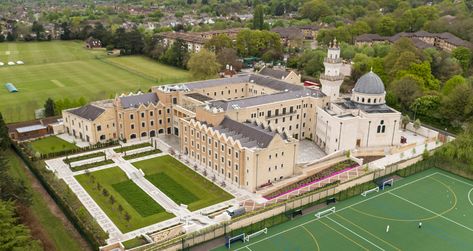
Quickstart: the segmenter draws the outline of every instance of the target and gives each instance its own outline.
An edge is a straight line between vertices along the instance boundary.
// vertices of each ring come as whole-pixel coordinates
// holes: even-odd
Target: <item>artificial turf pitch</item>
[[[469,180],[435,169],[430,169],[426,171],[397,181],[394,186],[378,193],[371,193],[366,197],[360,196],[335,204],[336,212],[318,219],[311,213],[268,229],[268,233],[257,236],[244,243],[240,242],[231,245],[231,250],[263,251],[290,250],[306,251],[321,250],[471,250],[473,246],[473,182]],[[224,246],[214,250],[228,250]],[[418,223],[422,221],[422,228],[418,228]],[[385,231],[389,224],[389,232]]]

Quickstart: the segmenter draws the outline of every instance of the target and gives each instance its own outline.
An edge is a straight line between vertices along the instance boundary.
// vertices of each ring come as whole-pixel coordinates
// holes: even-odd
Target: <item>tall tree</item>
[[[264,27],[264,10],[262,5],[260,4],[255,7],[253,17],[253,29],[262,30]]]
[[[452,52],[452,56],[458,60],[461,65],[463,69],[464,74],[468,74],[467,73],[470,67],[473,57],[471,50],[464,47],[456,47]]]
[[[9,165],[8,161],[6,157],[6,152],[2,151],[0,154],[0,200],[12,200],[16,201],[25,205],[31,205],[31,195],[30,191],[23,181],[13,178],[10,174],[9,169]]]
[[[10,146],[10,138],[8,134],[8,129],[6,125],[1,112],[0,113],[0,151],[2,151],[8,149]]]
[[[196,53],[192,54],[187,64],[188,68],[194,77],[198,79],[202,79],[211,78],[216,76],[220,67],[220,65],[217,61],[215,54],[205,49],[203,49]]]
[[[32,239],[30,232],[24,225],[18,223],[18,219],[15,215],[15,207],[13,202],[0,201],[0,250],[42,250],[40,243],[37,241]]]
[[[54,116],[55,114],[55,108],[54,101],[50,98],[48,98],[45,103],[44,106],[45,112],[45,116],[47,117]]]

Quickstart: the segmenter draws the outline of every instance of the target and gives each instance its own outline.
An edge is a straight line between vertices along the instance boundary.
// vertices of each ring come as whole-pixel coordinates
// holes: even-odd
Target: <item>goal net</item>
[[[393,179],[389,179],[389,180],[384,181],[382,185],[382,190],[384,190],[386,186],[388,186],[392,187],[394,182],[394,181]]]
[[[378,192],[379,192],[379,187],[375,187],[375,188],[367,190],[361,193],[362,196],[366,197],[369,193]]]
[[[316,213],[315,216],[315,217],[319,219],[324,216],[334,213],[335,213],[335,207],[330,208]]]
[[[251,234],[246,235],[244,238],[245,242],[249,242],[250,241],[250,237],[251,238],[258,236],[262,234],[267,234],[267,228],[263,228],[265,229],[262,229],[258,231]]]

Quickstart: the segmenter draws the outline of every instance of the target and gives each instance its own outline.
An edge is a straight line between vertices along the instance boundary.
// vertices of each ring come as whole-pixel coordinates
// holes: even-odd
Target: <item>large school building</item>
[[[400,144],[400,126],[401,114],[385,104],[385,95],[384,84],[374,72],[367,73],[358,80],[351,96],[340,96],[339,91],[344,76],[340,73],[341,62],[339,45],[335,41],[330,47],[325,62],[325,72],[321,77],[322,89],[310,88],[284,80],[260,74],[240,74],[233,77],[153,87],[150,93],[134,93],[118,96],[114,99],[90,103],[86,106],[63,111],[64,124],[66,133],[92,144],[109,140],[125,140],[144,139],[161,135],[174,135],[179,138],[180,146],[179,152],[212,172],[222,173],[229,182],[253,192],[259,188],[295,175],[296,159],[300,140],[313,140],[326,154],[359,148],[393,147]]]

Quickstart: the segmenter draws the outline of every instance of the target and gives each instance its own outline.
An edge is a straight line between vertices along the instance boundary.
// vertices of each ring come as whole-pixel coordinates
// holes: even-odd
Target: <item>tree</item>
[[[450,120],[451,125],[460,125],[469,119],[471,119],[473,115],[473,87],[470,85],[458,85],[446,96],[442,100],[441,105],[441,111],[442,115],[445,119]]]
[[[128,225],[131,219],[131,215],[127,212],[125,212],[124,219],[127,221]]]
[[[459,85],[462,85],[467,84],[466,79],[459,75],[456,75],[454,76],[446,82],[445,83],[442,89],[442,93],[445,95],[449,95],[452,91],[455,88]]]
[[[123,208],[121,204],[118,204],[118,207],[117,207],[120,213],[123,211]]]
[[[262,5],[260,4],[255,7],[253,17],[253,29],[262,30],[264,27],[264,10]]]
[[[219,34],[217,35],[212,37],[205,45],[206,48],[210,50],[216,52],[214,53],[218,53],[221,51],[226,48],[232,48],[232,40],[228,35],[224,34]]]
[[[311,0],[313,1],[308,1],[304,3],[300,10],[300,13],[303,18],[307,18],[311,20],[312,21],[317,21],[322,18],[325,17],[332,15],[333,13],[332,9],[328,6],[325,0]]]
[[[236,50],[231,48],[225,48],[218,52],[216,56],[217,58],[217,62],[221,65],[221,69],[222,68],[226,67],[226,65],[232,66],[234,70],[238,71],[243,67],[242,62],[238,60],[240,58],[238,58]]]
[[[397,74],[398,78],[406,75],[410,75],[418,77],[420,86],[423,90],[438,90],[440,86],[440,81],[435,78],[436,77],[432,75],[431,70],[430,63],[427,61],[425,61],[421,63],[414,63],[410,64],[408,68],[405,70],[400,70]]]
[[[0,199],[5,201],[9,200],[13,200],[28,206],[31,204],[31,193],[29,189],[22,180],[16,179],[11,176],[10,171],[10,167],[6,156],[7,152],[1,150],[0,155]]]
[[[193,76],[197,79],[205,79],[215,77],[219,71],[220,65],[217,61],[215,53],[209,51],[205,49],[199,50],[199,52],[192,54],[187,64],[187,66]]]
[[[405,110],[407,110],[415,99],[422,96],[422,91],[419,85],[419,79],[414,76],[410,75],[406,75],[400,79],[393,82],[392,85],[392,91],[394,95],[395,95],[401,106]]]
[[[15,215],[15,206],[13,202],[3,201],[0,200],[0,250],[43,250],[40,244],[37,240],[33,240],[29,230],[26,226],[18,223],[18,219]]]
[[[473,57],[471,50],[464,47],[456,47],[452,52],[452,56],[458,60],[463,69],[463,71],[465,74],[469,71],[468,70],[470,67]]]
[[[48,98],[45,103],[44,107],[45,111],[45,116],[48,117],[53,116],[57,113],[55,113],[55,108],[54,101],[50,98]]]
[[[395,31],[395,28],[396,24],[393,18],[389,16],[383,16],[379,22],[376,28],[377,29],[377,33],[384,36],[390,36],[394,35]]]
[[[159,60],[167,64],[182,68],[185,68],[188,58],[188,47],[186,43],[182,40],[180,39],[176,39],[172,45],[166,50],[164,54]]]
[[[413,124],[413,126],[415,130],[415,135],[417,135],[417,130],[421,127],[421,123],[419,119],[416,119]]]
[[[3,151],[9,148],[11,143],[10,140],[10,138],[8,134],[8,128],[5,123],[2,113],[0,111],[0,151]]]
[[[104,196],[108,196],[109,194],[108,190],[105,188],[103,188],[102,191],[102,193]]]
[[[403,115],[401,119],[401,123],[402,123],[403,130],[405,130],[408,124],[411,120],[409,116],[407,115]]]
[[[116,201],[113,195],[110,195],[109,198],[109,202],[113,205]]]

